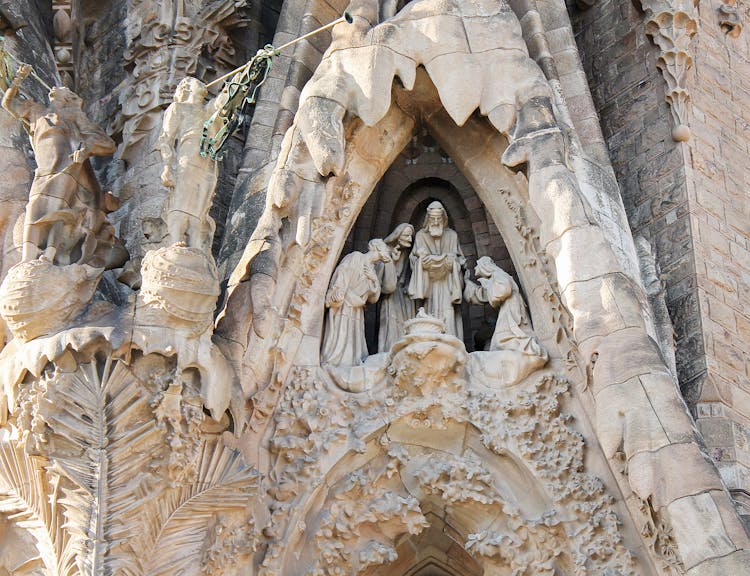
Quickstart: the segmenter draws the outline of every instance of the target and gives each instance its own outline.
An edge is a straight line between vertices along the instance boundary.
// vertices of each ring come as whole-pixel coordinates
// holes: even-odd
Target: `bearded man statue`
[[[462,269],[465,264],[465,258],[462,253],[456,232],[448,227],[448,216],[441,202],[435,201],[428,206],[423,226],[416,234],[414,245],[410,258],[412,271],[408,292],[410,297],[417,301],[417,306],[424,306],[427,313],[445,322],[446,332],[461,339],[463,335],[462,321],[460,307],[463,289]]]

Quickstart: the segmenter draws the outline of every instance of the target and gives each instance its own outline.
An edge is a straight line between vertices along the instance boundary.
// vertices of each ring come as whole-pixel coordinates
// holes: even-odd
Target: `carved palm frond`
[[[88,574],[108,574],[116,571],[123,555],[117,553],[123,541],[138,530],[138,515],[133,513],[143,495],[140,487],[153,459],[163,447],[163,432],[156,427],[149,403],[150,393],[124,363],[109,358],[105,361],[81,365],[75,373],[57,373],[40,408],[52,432],[50,458],[67,482],[63,485],[64,497],[60,501],[64,508],[67,529],[78,538],[78,561],[80,572]]]
[[[0,443],[0,513],[6,514],[17,526],[27,531],[35,538],[40,557],[48,574],[58,576],[71,576],[76,573],[75,557],[70,537],[63,528],[62,517],[58,509],[58,495],[57,478],[47,473],[45,459],[27,455],[20,442],[3,439]]]
[[[169,491],[158,500],[153,502],[153,508],[149,516],[144,539],[150,546],[137,555],[143,562],[142,574],[152,576],[166,576],[195,573],[200,569],[201,556],[214,516],[218,513],[246,512],[257,490],[259,475],[255,469],[247,466],[242,462],[239,453],[226,447],[219,440],[204,442],[199,459],[198,475],[195,482]]]

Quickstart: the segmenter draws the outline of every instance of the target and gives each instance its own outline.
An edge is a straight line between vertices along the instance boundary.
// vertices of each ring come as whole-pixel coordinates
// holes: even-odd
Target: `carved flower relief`
[[[500,496],[494,488],[492,476],[475,454],[469,453],[469,458],[459,458],[450,456],[432,457],[415,473],[415,477],[426,492],[434,494],[440,494],[443,500],[451,504],[473,502],[484,504],[493,504],[500,501]]]

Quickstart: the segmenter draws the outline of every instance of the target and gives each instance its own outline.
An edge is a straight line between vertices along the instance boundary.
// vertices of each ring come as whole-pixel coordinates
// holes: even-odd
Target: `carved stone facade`
[[[614,0],[581,2],[576,9],[559,0],[266,1],[220,0],[108,0],[110,16],[90,4],[58,1],[2,4],[6,77],[2,145],[36,166],[9,173],[0,198],[15,199],[6,208],[0,310],[7,336],[0,354],[0,574],[237,575],[251,576],[606,575],[726,575],[750,571],[750,540],[744,520],[750,513],[750,474],[742,474],[750,436],[744,424],[742,389],[750,371],[750,319],[734,313],[733,368],[722,375],[737,388],[733,405],[717,375],[692,398],[681,334],[686,322],[712,322],[721,312],[712,299],[708,316],[675,317],[672,269],[659,236],[635,224],[630,185],[618,160],[612,117],[597,121],[599,75],[585,76],[591,55],[577,52],[573,27],[590,17],[592,35]],[[700,112],[706,90],[690,82],[701,57],[699,19],[710,20],[727,42],[744,42],[742,7],[734,2],[644,2],[636,24],[659,80],[648,94],[664,110],[662,146],[680,146],[682,166],[706,160]],[[225,84],[213,81],[271,41],[277,47],[340,16],[348,15],[332,28],[283,49],[263,48],[259,78],[230,73]],[[85,73],[99,57],[101,69],[117,68],[124,80],[104,98]],[[216,157],[207,153],[206,140],[236,124],[250,125]],[[738,230],[726,248],[746,271],[747,244]],[[694,263],[703,262],[702,242],[723,246],[699,224]],[[120,38],[98,34],[94,15],[121,28]],[[706,199],[699,177],[687,189]],[[736,180],[747,172],[747,159],[731,173]],[[29,199],[21,215],[17,188]]]

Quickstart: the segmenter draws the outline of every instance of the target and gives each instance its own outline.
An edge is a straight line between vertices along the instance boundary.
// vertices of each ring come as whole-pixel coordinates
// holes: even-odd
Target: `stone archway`
[[[642,290],[616,255],[566,159],[565,137],[552,110],[552,90],[538,66],[529,59],[517,18],[505,4],[447,2],[441,15],[429,0],[412,2],[381,29],[370,4],[356,4],[354,29],[344,32],[334,31],[334,41],[312,81],[305,87],[295,125],[288,133],[270,185],[267,207],[230,289],[229,306],[249,307],[252,321],[221,333],[241,346],[249,333],[243,360],[255,410],[249,424],[249,443],[266,434],[274,405],[287,390],[296,366],[317,366],[324,298],[332,270],[355,220],[380,177],[411,138],[418,121],[423,122],[469,180],[505,238],[529,302],[535,328],[558,369],[567,369],[575,384],[576,400],[595,425],[594,449],[598,441],[635,520],[658,516],[664,531],[655,540],[674,538],[687,571],[741,561],[749,544],[735,515],[720,512],[732,509],[717,474],[704,459],[670,375],[646,329]],[[398,44],[414,48],[408,55],[390,46],[404,34],[419,34],[422,25],[436,26],[429,41]],[[714,538],[694,531],[707,508],[722,539],[721,556],[716,553]],[[504,33],[490,38],[477,32],[475,19],[488,19]],[[513,78],[497,86],[495,76],[481,74],[478,67],[501,68]],[[687,480],[673,473],[687,461],[700,473]],[[486,50],[476,59],[475,48],[495,41],[491,57]],[[526,166],[526,174],[515,174],[505,166]],[[669,545],[653,553],[657,562]],[[450,42],[467,40],[460,50]]]
[[[281,490],[268,533],[276,536],[263,560],[268,570],[283,574],[341,574],[377,576],[415,574],[435,561],[449,574],[468,574],[454,561],[467,558],[467,565],[496,574],[573,574],[585,569],[588,573],[632,574],[635,566],[622,541],[632,541],[633,534],[622,532],[604,484],[583,469],[584,450],[579,437],[569,426],[559,403],[567,384],[548,373],[539,373],[514,388],[491,390],[449,371],[418,386],[400,360],[396,382],[385,383],[366,395],[343,395],[318,370],[296,369],[292,387],[284,394],[277,417],[278,431],[272,444],[272,479]],[[303,402],[310,402],[304,422],[298,422]],[[407,551],[421,542],[424,553]],[[644,564],[638,573],[652,573]]]

